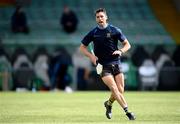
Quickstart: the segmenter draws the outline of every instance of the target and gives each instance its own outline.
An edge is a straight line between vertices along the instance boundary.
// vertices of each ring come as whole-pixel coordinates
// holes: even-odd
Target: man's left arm
[[[120,49],[118,50],[121,51],[123,53],[127,52],[131,47],[131,46],[128,40],[126,38],[122,43],[123,47]]]
[[[123,47],[118,50],[114,51],[113,54],[113,55],[120,54],[118,55],[122,56],[122,54],[128,51],[131,47],[130,43],[129,42],[126,38],[122,43]]]

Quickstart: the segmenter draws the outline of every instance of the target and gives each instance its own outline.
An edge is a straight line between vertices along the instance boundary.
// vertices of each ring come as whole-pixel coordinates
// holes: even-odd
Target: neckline
[[[102,30],[106,29],[109,25],[107,22],[107,25],[105,27],[101,27],[98,25],[97,27]]]

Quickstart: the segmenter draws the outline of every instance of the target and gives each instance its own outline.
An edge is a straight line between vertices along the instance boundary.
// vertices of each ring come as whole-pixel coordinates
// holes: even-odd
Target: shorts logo
[[[107,38],[110,38],[111,36],[111,34],[109,33],[107,33]]]

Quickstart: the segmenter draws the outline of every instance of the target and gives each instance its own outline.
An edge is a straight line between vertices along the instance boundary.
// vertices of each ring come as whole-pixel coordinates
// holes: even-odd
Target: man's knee
[[[119,87],[119,91],[122,95],[124,92],[124,87],[121,87],[120,89]]]
[[[117,86],[113,85],[114,86],[110,86],[110,90],[114,93],[115,93],[119,92]]]

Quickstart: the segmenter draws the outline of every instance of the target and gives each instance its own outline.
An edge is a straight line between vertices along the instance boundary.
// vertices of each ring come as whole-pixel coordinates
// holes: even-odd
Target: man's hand
[[[117,55],[122,56],[123,52],[121,50],[117,50],[115,51],[114,51],[112,55]]]

